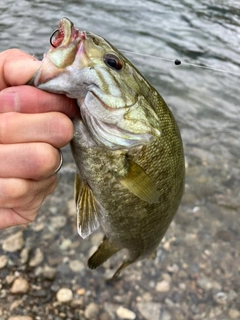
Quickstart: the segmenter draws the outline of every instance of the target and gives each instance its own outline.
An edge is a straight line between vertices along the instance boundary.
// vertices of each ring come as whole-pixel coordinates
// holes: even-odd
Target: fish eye
[[[115,55],[110,53],[107,54],[106,53],[103,60],[106,65],[112,69],[116,71],[117,71],[121,70],[123,65],[122,64],[121,60]]]

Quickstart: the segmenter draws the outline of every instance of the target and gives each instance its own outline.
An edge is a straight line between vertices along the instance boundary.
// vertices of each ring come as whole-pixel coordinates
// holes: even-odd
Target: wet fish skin
[[[75,134],[71,144],[72,151],[78,170],[75,185],[75,195],[78,217],[78,232],[84,239],[101,225],[105,234],[104,240],[88,262],[89,267],[93,269],[100,265],[116,252],[124,248],[128,249],[128,256],[114,275],[115,279],[125,267],[138,260],[147,257],[156,249],[167,230],[179,206],[184,188],[184,155],[181,137],[174,117],[161,96],[126,58],[106,40],[90,32],[76,29],[70,20],[63,18],[59,24],[58,32],[51,48],[45,56],[41,67],[32,80],[33,84],[40,89],[66,95],[77,100],[80,110],[79,117],[74,120]]]

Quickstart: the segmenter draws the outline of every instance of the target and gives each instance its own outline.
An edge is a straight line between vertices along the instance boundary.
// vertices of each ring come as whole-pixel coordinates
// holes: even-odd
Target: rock
[[[64,239],[60,245],[60,249],[62,250],[66,250],[67,249],[71,246],[72,242],[70,239]]]
[[[16,277],[15,275],[11,274],[10,274],[6,276],[5,280],[8,285],[12,284]]]
[[[59,229],[65,226],[67,221],[66,217],[64,216],[55,216],[57,217],[52,217],[51,220],[51,222],[50,222],[54,229]]]
[[[117,316],[122,319],[126,319],[133,320],[136,318],[136,314],[130,310],[126,308],[125,308],[122,306],[120,306],[116,311]]]
[[[23,300],[19,299],[21,300],[17,300],[13,301],[13,302],[10,306],[10,311],[11,311],[19,307],[23,302]]]
[[[56,269],[46,265],[43,269],[42,273],[44,278],[48,280],[53,280],[55,277],[56,273]]]
[[[214,295],[214,300],[219,304],[226,304],[227,302],[227,298],[228,300],[227,294],[223,292],[218,292],[218,293]]]
[[[73,260],[69,262],[69,268],[74,272],[81,272],[84,268],[85,270],[85,266],[81,261],[77,260]]]
[[[30,267],[35,267],[39,265],[43,261],[44,257],[42,252],[40,248],[37,248],[35,251],[34,256],[30,259],[29,264]]]
[[[12,316],[7,319],[9,320],[32,320],[34,319],[30,316]]]
[[[139,311],[142,315],[142,316],[146,318],[146,320],[158,320],[160,319],[161,305],[160,303],[150,302],[140,302],[136,304]]]
[[[66,302],[70,302],[73,298],[73,293],[70,289],[66,288],[61,288],[57,293],[57,295],[56,296],[58,301],[61,302],[65,303]]]
[[[16,279],[15,279],[12,286],[10,290],[11,293],[15,294],[19,294],[23,293],[21,294],[27,293],[29,289],[29,285],[28,281],[21,277],[20,277]]]
[[[164,320],[171,320],[172,319],[171,315],[168,311],[164,310],[161,315],[161,318],[159,319]]]
[[[236,309],[230,309],[229,311],[229,315],[230,319],[239,319],[240,317],[240,311],[239,311]]]
[[[208,278],[203,275],[197,280],[197,284],[204,290],[207,291],[211,289],[212,289],[212,284]]]
[[[164,280],[162,281],[158,283],[157,282],[156,288],[155,288],[157,292],[168,292],[170,289],[170,283],[168,281]]]
[[[3,243],[2,248],[4,251],[11,252],[15,252],[22,249],[24,245],[23,232],[21,231],[18,232],[8,237]]]
[[[87,319],[97,319],[97,318],[99,311],[99,306],[93,302],[89,304],[86,308],[84,314]]]
[[[29,258],[29,256],[30,248],[26,247],[24,248],[23,248],[21,252],[20,257],[21,264],[26,264]]]
[[[5,268],[8,262],[8,259],[6,255],[2,255],[1,257],[0,255],[0,269],[1,269]]]

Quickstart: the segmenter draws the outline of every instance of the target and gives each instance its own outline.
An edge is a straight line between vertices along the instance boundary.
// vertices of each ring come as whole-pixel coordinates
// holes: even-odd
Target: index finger
[[[40,66],[41,62],[36,59],[28,54],[20,50],[16,49],[10,49],[0,53],[0,90],[1,90],[7,87],[14,86],[22,85],[27,83],[33,76]]]

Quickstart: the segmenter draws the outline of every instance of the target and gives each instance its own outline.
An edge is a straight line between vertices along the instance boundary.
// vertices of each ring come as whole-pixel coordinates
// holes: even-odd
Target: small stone
[[[69,216],[74,216],[75,218],[76,214],[76,204],[75,199],[72,199],[68,201],[68,212]]]
[[[66,288],[61,288],[57,293],[57,295],[56,296],[58,301],[61,302],[65,303],[66,302],[70,302],[73,298],[73,293],[70,289]]]
[[[43,261],[44,257],[42,252],[40,248],[37,248],[35,251],[34,255],[31,259],[29,263],[30,268],[31,267],[35,267],[39,265]]]
[[[8,237],[3,243],[2,248],[4,251],[11,252],[15,252],[22,249],[24,245],[23,232],[21,231],[18,232]]]
[[[211,289],[212,289],[212,284],[208,278],[202,275],[197,281],[197,283],[203,290],[207,291]]]
[[[57,217],[52,217],[51,220],[51,222],[50,222],[54,229],[59,229],[65,226],[67,221],[66,217],[64,216],[55,216]]]
[[[8,262],[8,259],[6,255],[2,255],[1,257],[0,255],[0,269],[1,269],[5,268]]]
[[[97,232],[93,234],[91,238],[91,242],[93,246],[99,246],[102,241],[103,237],[104,236],[102,232]]]
[[[21,300],[17,300],[13,301],[13,302],[10,307],[10,311],[11,311],[19,307],[23,302],[23,300],[19,299]]]
[[[161,305],[160,303],[150,302],[140,302],[136,304],[139,311],[142,315],[144,317],[148,320],[158,320],[160,319]]]
[[[85,290],[84,288],[80,288],[77,290],[77,294],[80,295],[84,295],[86,291]]]
[[[7,275],[5,279],[6,283],[10,285],[11,284],[12,284],[16,277],[15,275],[10,274],[8,275]]]
[[[70,239],[65,239],[61,242],[60,247],[61,250],[66,250],[67,249],[71,246],[72,242]]]
[[[158,283],[157,283],[156,287],[156,291],[159,292],[168,292],[170,289],[170,283],[168,281],[164,280],[162,281]]]
[[[117,309],[116,313],[119,318],[124,319],[134,320],[136,318],[136,314],[130,310],[126,308],[125,308],[122,306],[121,306]]]
[[[73,272],[81,272],[84,268],[85,270],[85,266],[81,261],[77,260],[72,260],[71,262],[70,260],[69,267]]]
[[[47,266],[44,266],[42,273],[45,279],[49,280],[53,280],[55,277],[56,273],[56,269],[46,265]]]
[[[89,304],[86,308],[84,314],[87,319],[97,319],[97,316],[99,312],[99,306],[93,302]]]
[[[7,319],[9,320],[32,320],[34,319],[30,316],[12,316]]]
[[[164,310],[161,315],[161,318],[159,319],[164,320],[171,320],[172,318],[170,313],[166,310]]]
[[[21,264],[26,264],[29,258],[30,248],[26,247],[22,249],[20,256]]]
[[[22,293],[23,294],[28,292],[29,288],[29,283],[24,278],[20,277],[16,279],[15,279],[12,286],[10,290],[11,293],[16,294]]]
[[[215,294],[214,299],[218,304],[226,304],[227,302],[227,298],[228,298],[226,293],[222,292],[217,292],[219,293]]]
[[[240,317],[240,311],[239,311],[236,309],[230,309],[229,311],[229,315],[230,319],[239,319]]]

